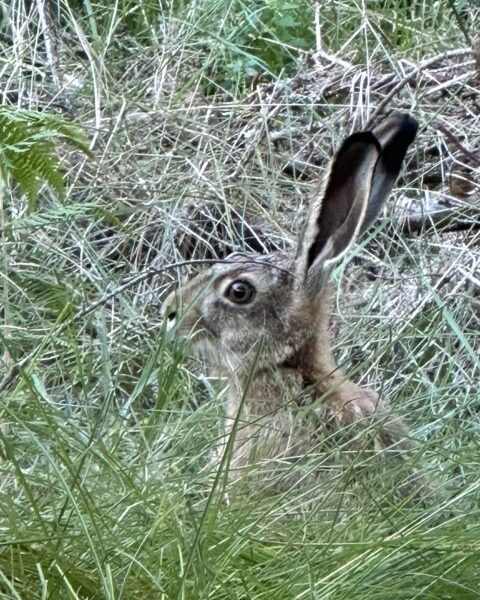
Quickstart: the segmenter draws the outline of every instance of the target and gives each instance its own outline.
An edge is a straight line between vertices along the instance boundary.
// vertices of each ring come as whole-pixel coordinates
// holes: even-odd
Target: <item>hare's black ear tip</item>
[[[402,139],[403,143],[407,146],[412,143],[416,136],[419,126],[418,121],[409,113],[398,113],[394,115],[398,122],[398,137]]]
[[[416,136],[418,128],[418,122],[408,113],[394,113],[388,120],[384,131],[380,133],[379,141],[383,148],[382,155],[382,161],[386,169],[396,176],[400,169],[404,158],[410,145],[414,140]]]

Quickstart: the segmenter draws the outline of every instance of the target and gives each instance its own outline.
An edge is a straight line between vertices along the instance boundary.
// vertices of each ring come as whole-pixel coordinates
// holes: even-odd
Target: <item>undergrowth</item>
[[[255,471],[232,483],[211,456],[221,437],[222,398],[188,361],[188,348],[168,344],[158,307],[172,285],[199,265],[174,266],[200,235],[193,225],[178,238],[178,225],[187,207],[206,201],[268,221],[276,238],[287,245],[298,231],[318,182],[291,176],[277,166],[275,146],[249,153],[248,136],[268,120],[251,109],[258,79],[281,87],[282,78],[296,70],[300,52],[320,44],[323,51],[358,64],[378,59],[395,66],[399,57],[415,60],[465,43],[474,33],[479,10],[471,3],[384,1],[311,3],[282,1],[249,2],[209,0],[78,2],[33,3],[14,0],[2,3],[0,83],[4,103],[47,113],[59,112],[83,128],[92,145],[92,159],[58,146],[68,184],[64,193],[44,186],[34,204],[4,181],[1,190],[1,271],[2,286],[0,444],[0,598],[7,600],[206,598],[304,599],[479,598],[480,563],[478,409],[478,247],[467,234],[445,238],[440,231],[411,237],[392,227],[371,233],[381,251],[364,242],[334,274],[336,353],[343,368],[390,399],[395,411],[409,422],[415,445],[403,464],[359,454],[342,463],[334,438],[295,469],[325,468],[326,477],[307,492],[300,486],[281,491],[265,483]],[[344,106],[320,102],[309,123],[324,118],[321,166],[345,132],[335,119]],[[394,484],[398,471],[419,476],[420,492],[399,493]],[[396,191],[418,194],[420,176]],[[453,100],[447,96],[437,110],[445,110]],[[45,22],[56,43],[46,42]],[[293,123],[300,109],[293,105],[289,114]]]

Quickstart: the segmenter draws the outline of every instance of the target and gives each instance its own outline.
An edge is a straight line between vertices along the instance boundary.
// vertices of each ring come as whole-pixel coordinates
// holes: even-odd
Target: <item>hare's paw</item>
[[[328,416],[341,427],[364,421],[371,422],[370,417],[374,417],[377,434],[375,439],[380,448],[391,448],[395,446],[398,450],[407,451],[412,447],[407,426],[403,420],[391,412],[387,406],[381,402],[375,392],[361,388],[352,382],[348,381],[338,389],[338,393],[331,397],[327,402],[326,408]]]
[[[383,413],[385,410],[374,391],[361,388],[352,382],[346,381],[337,389],[335,394],[327,400],[326,407],[328,416],[342,426],[348,425],[360,421],[373,414],[379,412]]]

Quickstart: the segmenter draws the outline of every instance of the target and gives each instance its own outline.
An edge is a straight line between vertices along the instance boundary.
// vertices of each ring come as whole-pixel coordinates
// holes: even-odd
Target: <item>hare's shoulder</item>
[[[297,370],[284,367],[265,369],[258,372],[251,382],[250,389],[247,394],[249,401],[249,412],[258,416],[270,414],[274,414],[277,411],[286,410],[295,412],[297,408],[311,404],[315,399],[315,390],[305,386],[304,378]]]
[[[332,420],[341,425],[346,425],[363,419],[375,413],[384,414],[388,409],[373,390],[359,386],[338,372],[334,373],[329,377],[321,377],[317,382],[313,376],[313,382],[306,382],[300,370],[283,367],[274,369],[266,369],[258,373],[251,383],[247,393],[248,403],[247,411],[250,415],[258,417],[288,412],[296,420],[303,417],[310,419],[314,416],[318,421]]]

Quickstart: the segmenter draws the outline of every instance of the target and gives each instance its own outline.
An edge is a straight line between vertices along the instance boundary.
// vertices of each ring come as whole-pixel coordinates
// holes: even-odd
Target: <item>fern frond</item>
[[[87,142],[83,132],[77,125],[66,121],[55,115],[50,115],[33,111],[4,106],[0,108],[0,176],[6,180],[13,178],[28,199],[30,213],[35,210],[38,191],[42,182],[46,183],[59,193],[64,189],[64,181],[60,160],[57,154],[59,139],[74,146],[86,154],[90,154]]]

